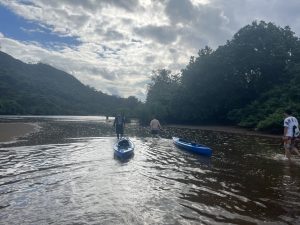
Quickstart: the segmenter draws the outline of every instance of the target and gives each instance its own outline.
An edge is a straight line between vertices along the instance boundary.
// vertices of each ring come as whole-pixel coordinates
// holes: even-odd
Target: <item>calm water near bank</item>
[[[106,121],[104,117],[61,117],[0,117],[0,121],[9,122],[31,122],[40,124],[40,131],[14,143],[0,143],[0,224],[149,224],[300,224],[300,159],[296,158],[291,165],[282,156],[283,150],[279,139],[222,132],[170,127],[166,129],[161,138],[152,138],[147,130],[134,124],[128,125],[125,129],[127,136],[131,138],[136,145],[134,157],[124,162],[114,158],[112,147],[116,140],[112,127],[111,120]],[[214,154],[210,159],[180,150],[174,146],[171,140],[172,135],[191,139],[212,147]]]

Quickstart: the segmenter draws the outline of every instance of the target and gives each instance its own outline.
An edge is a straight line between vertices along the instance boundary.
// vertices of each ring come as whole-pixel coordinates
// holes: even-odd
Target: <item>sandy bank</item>
[[[0,142],[7,142],[14,141],[16,138],[25,136],[33,132],[36,132],[38,129],[39,128],[37,124],[33,123],[0,123]]]
[[[166,125],[165,127],[183,128],[194,129],[204,130],[215,131],[223,132],[240,134],[247,135],[251,135],[268,137],[275,138],[279,138],[283,137],[281,135],[277,135],[267,134],[259,132],[254,131],[250,131],[246,129],[236,127],[228,126],[202,126],[184,125],[179,125],[173,124],[171,125]]]

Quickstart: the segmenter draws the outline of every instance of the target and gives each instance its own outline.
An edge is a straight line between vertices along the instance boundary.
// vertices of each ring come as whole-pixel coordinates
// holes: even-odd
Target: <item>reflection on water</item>
[[[127,126],[126,132],[135,144],[135,156],[125,161],[114,159],[113,146],[116,140],[114,136],[111,124],[87,121],[53,120],[42,121],[36,118],[34,120],[41,121],[43,128],[39,134],[28,137],[28,141],[13,145],[4,145],[0,150],[0,224],[300,224],[300,167],[298,162],[291,164],[276,157],[281,151],[280,141],[273,139],[224,133],[183,129],[170,129],[160,138],[153,138],[140,128]],[[171,135],[180,136],[198,141],[213,148],[215,154],[210,158],[202,157],[176,148],[170,139]]]

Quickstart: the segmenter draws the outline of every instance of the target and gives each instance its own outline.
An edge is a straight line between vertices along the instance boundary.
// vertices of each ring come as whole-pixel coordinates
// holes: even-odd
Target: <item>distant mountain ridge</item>
[[[40,63],[36,64],[27,64],[5,53],[0,51],[0,114],[22,114],[45,115],[93,115],[106,114],[110,115],[120,111],[127,111],[131,108],[137,107],[140,104],[135,97],[130,97],[126,99],[108,95],[94,89],[83,84],[73,76],[65,72],[48,65]]]

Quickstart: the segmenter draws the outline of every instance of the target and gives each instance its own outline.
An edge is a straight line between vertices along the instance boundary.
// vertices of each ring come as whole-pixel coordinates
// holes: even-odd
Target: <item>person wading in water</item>
[[[295,139],[300,136],[298,120],[293,116],[291,110],[287,109],[286,111],[285,109],[284,115],[285,119],[284,120],[284,130],[283,139],[284,143],[285,155],[290,162],[291,160],[291,153],[294,152],[299,156],[300,156],[300,154],[298,150],[295,145]]]
[[[151,134],[155,135],[159,135],[159,134],[162,129],[161,125],[160,124],[159,120],[158,120],[155,118],[153,118],[150,123],[150,126]]]

